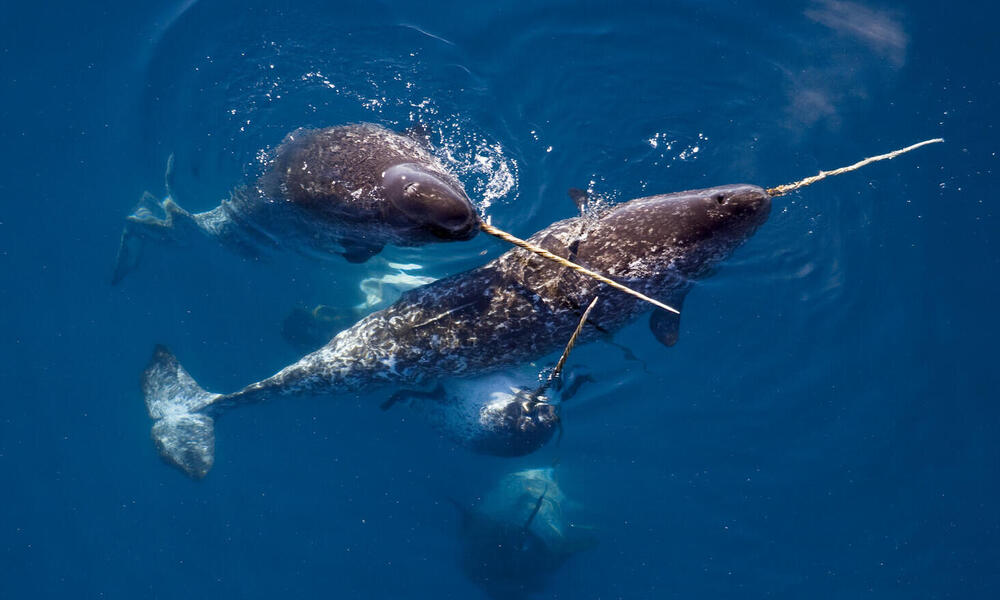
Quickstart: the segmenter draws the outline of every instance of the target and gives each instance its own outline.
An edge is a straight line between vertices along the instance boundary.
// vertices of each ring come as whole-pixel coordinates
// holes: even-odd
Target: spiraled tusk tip
[[[663,309],[678,315],[680,315],[680,311],[668,305],[663,304],[658,302],[654,302],[655,305]]]
[[[781,196],[798,189],[810,185],[828,177],[837,175],[856,170],[862,167],[875,162],[892,159],[902,154],[930,144],[944,142],[944,138],[935,138],[913,144],[907,147],[884,154],[866,158],[854,164],[829,171],[820,171],[817,175],[811,176],[795,182],[766,189],[766,193],[773,197]]]

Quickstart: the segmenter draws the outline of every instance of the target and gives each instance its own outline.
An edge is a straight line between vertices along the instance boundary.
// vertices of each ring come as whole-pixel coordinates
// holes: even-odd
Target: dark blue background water
[[[26,3],[4,7],[0,45],[0,359],[0,597],[243,597],[479,597],[457,567],[456,515],[448,497],[472,501],[506,472],[560,459],[559,479],[599,532],[600,546],[569,560],[542,596],[566,598],[946,598],[993,598],[1000,590],[1000,457],[997,353],[998,225],[996,204],[998,52],[994,13],[977,3],[829,2],[524,3],[448,4],[298,2],[293,9],[262,2]],[[575,185],[612,200],[734,182],[775,185],[934,136],[948,143],[827,181],[777,202],[770,220],[744,248],[688,296],[678,346],[661,348],[638,322],[617,336],[642,362],[602,343],[583,347],[572,358],[601,377],[567,407],[564,442],[522,460],[487,459],[454,448],[399,412],[381,413],[365,395],[279,403],[235,411],[218,424],[216,466],[204,481],[194,482],[157,459],[137,380],[155,342],[167,342],[205,387],[228,392],[267,375],[297,357],[280,336],[280,321],[293,305],[356,303],[358,282],[375,265],[321,264],[290,257],[254,266],[222,252],[193,248],[155,257],[119,288],[108,285],[122,220],[145,189],[161,196],[166,157],[176,154],[176,198],[186,208],[204,210],[262,169],[260,155],[294,128],[371,120],[401,129],[417,119],[429,125],[439,149],[496,223],[524,236],[575,211],[564,190]],[[469,244],[387,252],[388,258],[420,262],[436,277],[475,266],[506,249],[482,235]]]

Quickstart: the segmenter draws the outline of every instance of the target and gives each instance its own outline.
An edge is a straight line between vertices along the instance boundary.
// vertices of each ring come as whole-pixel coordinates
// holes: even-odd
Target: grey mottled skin
[[[604,332],[614,331],[650,308],[647,304],[521,249],[514,249],[481,267],[406,292],[394,305],[368,316],[332,339],[328,344],[272,376],[230,395],[210,395],[197,387],[166,349],[158,349],[144,377],[147,403],[152,417],[169,412],[157,407],[177,405],[179,413],[189,413],[192,402],[181,396],[198,394],[198,414],[215,415],[227,407],[296,394],[328,394],[389,384],[416,385],[442,378],[473,376],[528,362],[562,348],[577,325],[584,307],[596,296],[602,297],[578,340],[582,344]],[[560,221],[532,236],[531,241],[559,255],[614,278],[654,298],[679,303],[692,282],[738,247],[767,219],[771,198],[757,186],[737,185],[642,198],[618,205],[596,217],[581,216]],[[176,457],[183,447],[168,454]],[[181,445],[198,441],[191,437]]]
[[[283,249],[321,257],[340,254],[352,262],[362,262],[382,249],[384,245],[414,246],[436,241],[471,239],[478,230],[478,215],[457,179],[417,140],[373,124],[355,124],[312,130],[300,129],[290,133],[276,150],[270,169],[252,185],[238,188],[216,208],[202,213],[188,213],[169,197],[160,202],[147,193],[134,212],[126,220],[113,281],[118,283],[138,262],[144,240],[180,243],[198,234],[211,238],[241,255],[257,257],[268,252]]]
[[[542,380],[536,368],[528,372],[513,369],[473,378],[451,378],[439,382],[436,388],[429,392],[405,389],[394,393],[390,401],[383,405],[384,410],[395,404],[403,404],[419,415],[435,430],[463,447],[480,454],[511,457],[529,454],[544,446],[552,437],[559,423],[557,405],[562,400],[558,389],[550,389],[538,394]]]
[[[647,304],[522,250],[515,248],[480,268],[437,281],[404,294],[395,304],[371,315],[336,336],[330,343],[270,378],[225,398],[226,403],[259,400],[261,395],[328,392],[359,389],[382,383],[415,385],[440,376],[475,375],[535,359],[561,348],[573,331],[586,304],[598,294],[603,298],[588,320],[605,331],[615,331],[649,308]],[[649,296],[667,299],[685,294],[691,282],[733,251],[765,221],[771,204],[766,192],[754,186],[731,186],[637,199],[618,205],[596,219],[578,217],[559,221],[529,239],[554,253],[616,279]],[[597,328],[585,328],[580,339],[581,344],[598,336]]]

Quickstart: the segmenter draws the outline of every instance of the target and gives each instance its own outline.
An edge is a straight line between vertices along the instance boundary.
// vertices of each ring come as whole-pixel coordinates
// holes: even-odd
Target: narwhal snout
[[[757,186],[744,184],[717,187],[699,191],[698,203],[704,214],[709,216],[714,224],[710,229],[730,230],[731,229],[751,231],[767,220],[771,205],[771,197],[765,190]]]
[[[496,412],[490,411],[485,415],[486,420],[479,423],[489,433],[478,440],[472,449],[483,454],[512,457],[527,455],[539,449],[551,439],[559,424],[559,417],[556,407],[551,404],[534,400],[527,401],[522,397],[512,397],[505,405]]]
[[[456,194],[452,196],[445,196],[439,199],[435,199],[428,223],[428,227],[433,235],[443,240],[464,241],[470,239],[475,236],[479,229],[479,217],[471,202],[463,194],[460,196]]]
[[[415,227],[423,229],[437,239],[448,241],[462,241],[470,239],[478,232],[479,219],[477,211],[460,186],[416,164],[407,163],[394,166],[386,170],[383,176],[383,185],[390,203],[397,213],[397,219],[404,221]]]
[[[771,197],[765,190],[757,186],[749,185],[736,185],[718,189],[711,196],[711,200],[715,202],[723,212],[736,217],[747,218],[759,217],[762,222],[767,216],[770,210],[771,202]]]

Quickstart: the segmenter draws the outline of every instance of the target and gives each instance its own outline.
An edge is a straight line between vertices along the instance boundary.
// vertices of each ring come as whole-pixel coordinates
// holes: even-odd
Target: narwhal
[[[522,470],[502,477],[494,488],[484,495],[481,502],[471,508],[458,507],[462,512],[459,532],[461,545],[460,565],[467,576],[482,587],[491,598],[519,598],[542,590],[548,577],[573,555],[596,546],[597,538],[590,527],[575,523],[573,518],[579,510],[577,504],[568,499],[558,484],[554,467]]]
[[[419,385],[447,377],[474,377],[513,365],[524,364],[558,349],[574,330],[587,303],[597,296],[603,298],[587,320],[595,326],[581,330],[580,343],[620,328],[650,308],[645,301],[519,247],[478,268],[411,290],[389,307],[372,314],[335,336],[328,344],[269,377],[230,394],[211,393],[200,388],[165,347],[157,347],[141,381],[149,414],[155,420],[152,435],[163,457],[193,476],[204,476],[214,461],[214,418],[227,409],[244,404],[306,394],[330,394],[387,385]],[[935,139],[791,184],[766,190],[755,185],[739,184],[646,197],[621,203],[593,217],[585,215],[558,221],[521,243],[628,283],[640,295],[662,297],[678,307],[693,283],[752,236],[769,216],[772,197],[882,158],[891,158]],[[657,309],[649,321],[656,337],[668,345],[677,340],[679,314]]]
[[[479,231],[479,214],[456,177],[415,136],[395,132],[376,124],[362,123],[315,129],[298,129],[288,134],[276,150],[270,168],[251,185],[238,187],[214,209],[193,214],[180,207],[170,193],[168,165],[168,195],[162,202],[147,193],[125,223],[112,283],[117,283],[136,266],[146,240],[178,243],[197,236],[207,237],[243,256],[256,257],[282,249],[322,258],[340,254],[350,262],[364,262],[387,245],[416,246],[433,242],[470,240]]]

